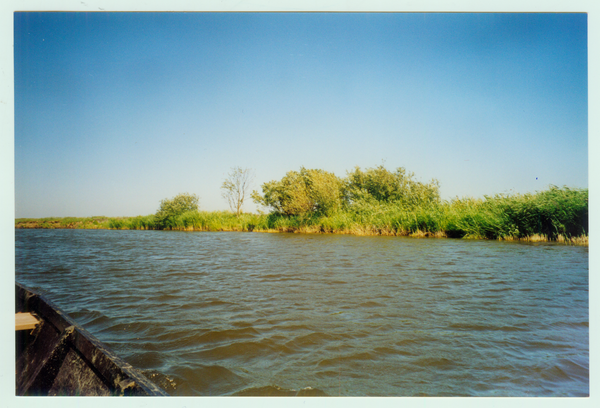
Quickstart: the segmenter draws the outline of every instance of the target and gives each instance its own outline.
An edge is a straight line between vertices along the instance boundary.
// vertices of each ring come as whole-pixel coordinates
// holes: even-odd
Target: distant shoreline
[[[388,228],[380,228],[370,225],[356,225],[351,228],[337,229],[326,229],[318,225],[282,226],[275,228],[262,228],[241,222],[237,226],[226,223],[219,224],[213,223],[204,227],[192,226],[166,229],[170,231],[195,232],[248,232],[281,233],[322,234],[331,234],[365,236],[397,236],[421,238],[456,238],[443,231],[418,231],[395,230]],[[91,229],[114,230],[159,230],[155,228],[145,226],[131,227],[132,220],[146,217],[137,217],[98,217],[80,218],[70,217],[58,218],[54,217],[37,219],[27,218],[15,219],[15,229]],[[480,236],[463,236],[462,239],[479,239],[505,241],[534,242],[552,242],[569,245],[589,246],[588,235],[583,235],[575,237],[567,237],[559,234],[556,239],[551,239],[545,234],[533,234],[521,237],[513,236],[506,236],[498,238],[488,238]],[[206,214],[218,215],[222,217],[236,219],[235,215],[227,212],[215,212]],[[267,217],[267,215],[243,214],[242,217]]]

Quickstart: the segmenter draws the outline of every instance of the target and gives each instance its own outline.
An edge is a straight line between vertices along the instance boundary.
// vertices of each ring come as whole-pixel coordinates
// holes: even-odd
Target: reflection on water
[[[45,294],[103,342],[173,395],[318,395],[385,396],[589,396],[588,248],[557,245],[439,239],[285,234],[80,230],[16,230],[16,280]]]

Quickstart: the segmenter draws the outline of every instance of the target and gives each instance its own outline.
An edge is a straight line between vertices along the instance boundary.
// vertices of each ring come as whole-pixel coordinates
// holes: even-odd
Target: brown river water
[[[106,345],[174,396],[272,395],[389,396],[588,396],[589,388],[588,248],[553,244],[397,237],[247,233],[83,230],[16,230],[16,280],[48,297]]]

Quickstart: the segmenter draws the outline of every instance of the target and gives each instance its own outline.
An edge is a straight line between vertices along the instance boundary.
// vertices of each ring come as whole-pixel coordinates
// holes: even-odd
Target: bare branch
[[[254,173],[252,169],[243,169],[239,167],[234,167],[226,179],[221,186],[223,199],[226,198],[232,211],[238,216],[241,214],[245,198],[250,193],[251,187],[254,177]]]

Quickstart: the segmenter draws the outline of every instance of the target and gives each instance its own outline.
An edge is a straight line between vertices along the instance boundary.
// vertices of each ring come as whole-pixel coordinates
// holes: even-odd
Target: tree
[[[363,171],[357,166],[353,171],[349,172],[345,181],[344,193],[347,203],[351,205],[356,202],[374,200],[381,203],[394,203],[409,208],[427,205],[439,202],[439,182],[434,179],[427,184],[414,180],[414,174],[406,172],[404,168],[397,168],[395,172],[391,172],[382,165],[375,168],[370,168]]]
[[[235,212],[238,218],[241,212],[244,201],[250,190],[251,184],[254,178],[254,172],[250,169],[243,169],[239,167],[234,167],[226,179],[221,186],[223,198],[227,199],[232,212]]]
[[[174,226],[174,218],[187,212],[194,211],[198,212],[199,197],[194,194],[182,193],[171,199],[165,199],[161,201],[159,209],[155,215],[155,222],[158,228],[162,229]]]
[[[341,206],[341,193],[342,181],[334,174],[318,169],[306,169],[302,167],[299,172],[290,171],[280,181],[271,181],[262,185],[262,195],[254,190],[252,197],[256,203],[272,208],[277,213],[288,215],[300,215],[313,213],[326,215],[331,213]]]

